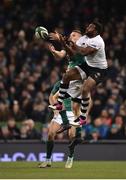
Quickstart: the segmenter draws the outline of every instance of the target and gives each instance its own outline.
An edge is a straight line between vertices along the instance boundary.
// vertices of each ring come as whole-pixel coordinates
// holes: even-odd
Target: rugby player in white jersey
[[[104,80],[107,74],[107,66],[108,68],[105,52],[105,44],[100,34],[102,31],[102,25],[98,22],[93,22],[86,28],[85,35],[80,38],[77,42],[70,47],[72,52],[73,49],[73,53],[77,53],[81,54],[85,56],[85,62],[82,64],[71,69],[65,73],[62,79],[60,86],[59,92],[58,103],[54,104],[52,108],[55,109],[62,110],[62,103],[65,97],[65,93],[68,91],[70,81],[75,80],[81,80],[82,78],[82,70],[87,77],[85,81],[83,83],[82,90],[81,111],[81,115],[74,121],[77,123],[73,123],[73,125],[78,126],[82,125],[86,123],[87,112],[89,104],[89,95],[95,86],[100,83]],[[63,42],[63,37],[62,40]]]

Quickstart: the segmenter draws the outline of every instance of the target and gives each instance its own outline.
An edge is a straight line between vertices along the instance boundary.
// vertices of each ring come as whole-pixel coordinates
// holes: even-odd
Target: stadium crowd
[[[0,139],[41,139],[46,140],[47,136],[48,116],[48,98],[51,90],[55,82],[61,78],[62,73],[67,65],[67,60],[55,60],[51,54],[44,48],[44,42],[36,40],[34,36],[34,31],[37,26],[41,25],[45,27],[50,31],[56,30],[61,33],[68,35],[72,29],[80,29],[84,31],[84,24],[86,24],[93,19],[102,19],[104,26],[103,38],[104,38],[106,45],[106,50],[109,67],[108,77],[105,83],[98,86],[92,94],[93,104],[88,120],[88,124],[83,127],[82,136],[86,139],[91,141],[96,141],[99,139],[126,139],[126,87],[126,65],[125,61],[126,53],[126,45],[125,41],[126,33],[126,15],[117,3],[117,1],[110,0],[109,2],[102,0],[81,0],[80,2],[73,0],[62,1],[54,0],[36,0],[27,1],[23,0],[14,1],[10,0],[4,0],[0,2],[0,126]],[[62,140],[67,138],[66,134],[58,134],[57,139]],[[35,125],[38,121],[42,123],[42,130],[37,129]],[[109,10],[109,3],[113,3],[113,8]],[[116,16],[116,12],[121,12],[119,17]]]

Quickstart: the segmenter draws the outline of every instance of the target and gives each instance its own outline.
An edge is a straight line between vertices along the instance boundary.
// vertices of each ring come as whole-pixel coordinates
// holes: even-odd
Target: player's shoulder
[[[90,38],[89,42],[89,46],[90,46],[97,49],[104,48],[105,44],[104,46],[104,42],[101,36],[99,35],[96,36],[92,38]]]
[[[96,36],[91,39],[94,40],[103,41],[103,38],[99,35]]]
[[[97,37],[92,38],[92,42],[96,42],[95,43],[103,45],[104,43],[104,42],[103,38],[99,35],[95,36]]]
[[[85,40],[87,37],[88,36],[84,35],[78,39],[76,43],[77,45],[81,45]]]
[[[80,40],[87,39],[89,37],[87,35],[83,35],[83,36],[78,39]]]

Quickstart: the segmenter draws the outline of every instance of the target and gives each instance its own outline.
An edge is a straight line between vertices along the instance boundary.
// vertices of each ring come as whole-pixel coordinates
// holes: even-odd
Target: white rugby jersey
[[[88,65],[94,67],[96,67],[102,69],[106,69],[107,67],[107,62],[105,52],[105,45],[103,40],[101,36],[99,35],[95,36],[97,37],[90,38],[86,35],[82,36],[76,43],[78,46],[85,47],[89,46],[94,48],[98,50],[96,52],[89,55],[85,56],[85,59]]]

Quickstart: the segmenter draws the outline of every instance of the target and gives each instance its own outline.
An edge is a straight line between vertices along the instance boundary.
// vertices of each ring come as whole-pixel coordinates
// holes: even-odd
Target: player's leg
[[[72,127],[69,131],[69,137],[70,139],[68,147],[69,149],[69,153],[65,166],[65,168],[72,168],[73,164],[74,156],[75,147],[79,144],[82,143],[81,134],[81,127],[76,127],[78,128]]]
[[[48,132],[48,139],[46,143],[46,153],[47,153],[46,157],[46,161],[42,163],[40,163],[38,167],[40,168],[51,167],[51,157],[54,145],[54,141],[56,134],[56,133],[60,128],[60,124],[54,121],[51,121]]]
[[[62,132],[71,128],[71,124],[70,126],[69,121],[67,115],[66,110],[63,110],[59,112],[61,116],[63,122],[60,127],[60,128],[57,132],[57,134],[62,133]]]
[[[59,112],[62,118],[63,123],[61,124],[61,128],[56,132],[59,133],[60,133],[71,128],[71,124],[70,126],[69,121],[67,114],[67,109],[65,109]],[[68,106],[70,109],[71,105],[71,102],[68,103],[67,101],[68,104],[66,105],[65,101],[64,104],[65,102],[64,107],[65,105],[68,109]],[[65,98],[66,99],[70,98],[70,95],[66,93]]]
[[[80,97],[76,98],[72,98],[72,107],[74,114],[75,117],[79,117],[81,113],[80,109],[81,105],[81,101]],[[79,143],[81,142],[81,132],[82,128],[81,127],[77,127],[76,129],[76,133],[75,137],[71,142],[69,145],[69,147],[74,147]]]
[[[80,116],[75,120],[75,123],[72,122],[71,125],[78,127],[78,126],[86,124],[86,119],[89,112],[91,108],[92,104],[91,97],[90,93],[95,86],[96,86],[96,82],[92,79],[89,77],[88,78],[88,79],[84,81],[84,83],[82,87],[82,95],[81,104],[81,108],[80,112],[81,112]]]
[[[70,105],[72,109],[71,109],[73,112],[76,119],[80,114],[80,107],[79,103],[81,103],[80,95],[81,95],[80,87],[82,86],[82,82],[84,81],[76,80],[75,81],[71,81],[69,87],[69,88],[65,96],[65,99],[70,97],[71,99],[72,97],[72,100],[71,105]],[[60,111],[61,117],[62,115],[63,125],[62,124],[61,129],[57,132],[59,133],[64,131],[65,130],[69,129],[71,127],[68,120],[66,122],[66,119],[68,119],[66,115],[66,111],[64,110],[65,111]],[[77,98],[73,98],[74,97],[79,97]],[[74,103],[72,102],[75,101]],[[84,76],[83,77],[84,79]]]
[[[79,98],[72,98],[72,107],[75,117],[78,118],[81,114],[81,98],[79,95]],[[92,101],[90,93],[89,96],[89,105],[87,111],[87,115],[88,115],[90,111],[92,106]],[[71,122],[71,125],[76,126],[78,126],[78,124],[74,122]]]
[[[90,101],[90,95],[92,91],[96,86],[97,84],[101,83],[104,79],[106,75],[106,70],[100,70],[96,68],[92,68],[94,69],[87,67],[89,68],[89,72],[90,74],[88,78],[84,81],[82,88],[82,93],[81,108],[81,115],[80,115],[78,119],[77,117],[77,121],[79,121],[79,123],[77,124],[82,125],[86,123],[86,120],[90,103],[91,99]]]
[[[76,139],[76,128],[75,127],[71,127],[68,132],[69,138],[69,144],[68,149],[69,147],[69,153],[65,166],[65,168],[71,168],[73,164],[74,152],[74,150],[76,145],[71,142],[75,141],[73,140]],[[70,122],[72,121],[73,122],[75,118],[75,114],[71,111],[68,111],[67,114],[68,118]]]
[[[65,98],[65,96],[69,87],[69,85],[70,81],[77,80],[82,80],[81,76],[77,68],[73,68],[71,69],[64,74],[62,80],[60,84],[59,93],[58,99],[58,103],[51,107],[51,108],[55,110],[55,109],[60,110],[62,110],[63,107],[62,106],[63,101]]]
[[[75,147],[73,146],[68,146],[69,150],[69,154],[65,165],[65,168],[72,168],[73,164],[74,152]],[[71,127],[71,130],[70,128],[68,132],[69,138],[69,144],[71,144],[71,143],[75,137],[76,132],[76,128],[75,127]]]
[[[64,128],[64,131],[66,128],[66,130],[70,128],[69,121],[67,117],[65,108],[63,108],[63,110],[59,112],[62,118],[63,124],[62,122],[61,128]],[[58,91],[54,94],[56,95],[51,96],[53,95],[50,95],[50,101],[51,103],[49,106],[52,110],[52,107],[53,105],[50,105],[53,104],[54,103],[54,99],[56,103],[59,95],[59,91]],[[52,91],[56,89],[54,88],[57,88],[57,85],[59,89],[60,82],[58,81],[54,86],[53,90],[51,91],[54,92]],[[64,97],[66,98],[69,98],[70,96],[68,94]],[[50,111],[52,112],[54,111]]]
[[[73,98],[72,101],[73,101],[72,104],[72,109],[75,116],[75,117],[79,117],[81,113],[81,109],[80,111],[81,105],[81,99],[75,98]],[[88,115],[90,111],[92,106],[92,101],[90,93],[89,96],[89,104],[87,112]]]
[[[75,127],[71,127],[71,130],[70,128],[68,132],[69,138],[69,144],[71,144],[71,143],[75,137],[76,135],[76,128]],[[69,148],[69,157],[72,158],[73,158],[74,153],[74,149]]]
[[[88,77],[88,78],[84,83],[82,87],[82,93],[81,108],[80,123],[81,124],[82,124],[86,123],[86,119],[89,106],[90,100],[90,95],[89,97],[90,93],[96,85],[96,81],[90,77]]]
[[[80,116],[80,109],[81,99],[76,98],[72,98],[72,110],[76,118]]]

